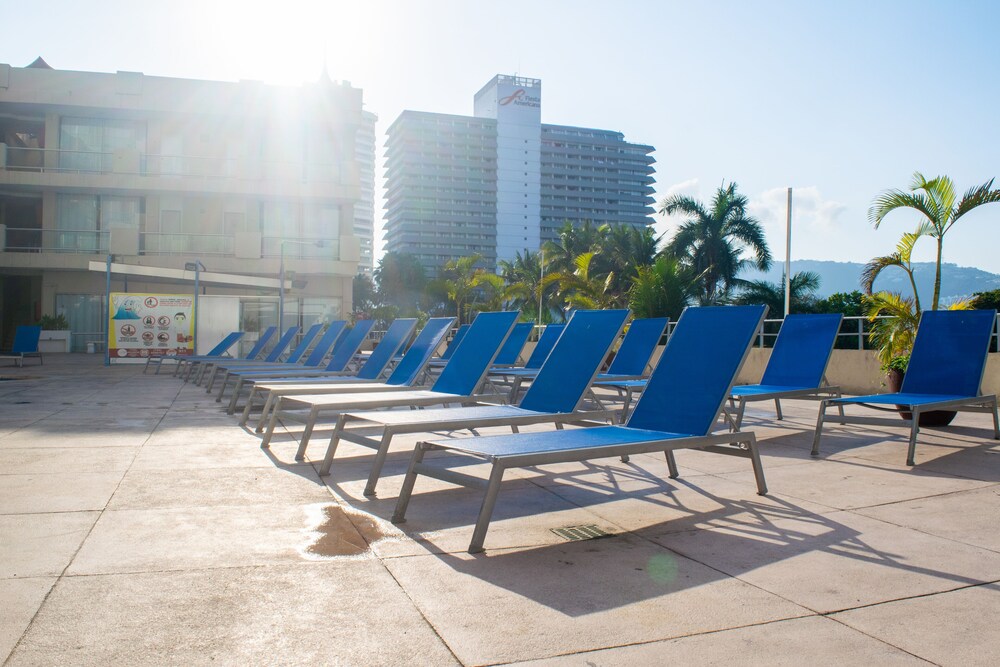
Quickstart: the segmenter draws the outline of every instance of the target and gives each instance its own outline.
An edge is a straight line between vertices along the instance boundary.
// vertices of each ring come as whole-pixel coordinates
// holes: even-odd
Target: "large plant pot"
[[[957,415],[957,411],[943,410],[922,412],[920,415],[919,424],[922,427],[941,427],[949,425]],[[888,372],[886,378],[886,385],[891,393],[896,393],[900,391],[904,375],[902,371],[893,369]],[[897,405],[900,416],[904,419],[912,419],[912,413],[903,409],[905,407]]]
[[[71,344],[70,331],[66,330],[42,330],[40,334],[38,350],[43,353],[69,353],[71,350],[70,346]]]

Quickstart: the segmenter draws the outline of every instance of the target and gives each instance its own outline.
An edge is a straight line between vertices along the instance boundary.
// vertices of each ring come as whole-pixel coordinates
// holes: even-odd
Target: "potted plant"
[[[43,315],[38,322],[42,329],[39,341],[39,351],[43,353],[70,353],[70,325],[64,315],[60,314],[55,316],[49,315]]]

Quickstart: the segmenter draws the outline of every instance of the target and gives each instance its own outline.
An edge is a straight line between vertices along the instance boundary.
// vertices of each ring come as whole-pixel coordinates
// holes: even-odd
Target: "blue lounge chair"
[[[922,413],[938,410],[989,412],[993,415],[994,439],[1000,439],[1000,423],[996,395],[981,395],[980,389],[996,311],[926,311],[922,313],[909,362],[900,392],[884,394],[827,399],[822,402],[813,441],[812,455],[817,457],[826,410],[831,406],[862,405],[873,409],[894,412],[898,410],[911,412],[911,418],[902,422],[909,423],[910,431],[906,465],[915,466],[915,446]],[[887,418],[856,416],[842,416],[837,420],[843,423],[899,425],[899,417]]]
[[[238,399],[242,392],[244,383],[251,378],[267,377],[272,378],[293,376],[299,371],[319,369],[329,350],[341,338],[347,323],[341,319],[330,323],[326,331],[311,351],[304,363],[297,363],[292,360],[298,357],[294,351],[285,362],[270,365],[227,368],[225,372],[216,401],[221,401],[228,386],[232,383],[235,387],[227,409],[227,414],[233,414]],[[299,347],[305,343],[308,332]]]
[[[214,386],[215,379],[221,371],[224,377],[231,371],[243,369],[276,367],[285,365],[294,366],[300,366],[299,362],[315,339],[323,328],[323,323],[316,323],[311,326],[302,336],[298,345],[282,360],[280,352],[275,360],[268,360],[242,362],[236,361],[220,361],[214,365],[212,374],[208,377],[207,391],[211,392]],[[339,327],[341,333],[346,323],[340,320]],[[292,338],[299,333],[296,327],[291,337]],[[275,353],[273,350],[269,358]]]
[[[203,357],[221,357],[234,345],[241,339],[244,334],[242,331],[234,331],[229,334],[218,344],[206,353]],[[170,361],[174,362],[175,368],[175,376],[180,366],[179,361],[191,355],[162,355],[147,357],[143,372],[145,374],[150,365],[156,365],[156,370],[155,374],[159,374],[163,361]]]
[[[309,393],[301,389],[304,385],[310,388],[335,383],[376,383],[397,353],[411,337],[416,325],[416,320],[411,318],[396,318],[388,328],[382,339],[368,357],[358,372],[352,375],[339,371],[304,371],[291,377],[253,381],[249,396],[240,421],[241,426],[247,423],[255,405],[255,398],[265,397],[260,418],[255,430],[262,431],[274,401],[284,390],[299,387],[301,393]]]
[[[184,377],[185,382],[189,381],[195,368],[199,369],[198,374],[195,378],[195,384],[199,383],[206,368],[219,358],[200,355],[187,356],[178,361],[186,370]],[[241,359],[248,360],[254,360],[259,358],[263,355],[267,345],[278,331],[277,326],[268,326],[261,334],[248,353]],[[180,369],[175,369],[175,376]]]
[[[266,423],[274,424],[274,413],[282,400],[292,396],[405,391],[411,389],[423,374],[432,355],[443,340],[454,321],[452,317],[430,318],[385,382],[361,381],[349,377],[339,378],[317,378],[315,382],[307,378],[303,380],[294,380],[288,383],[267,383],[262,385],[268,389],[267,398],[258,428],[258,433]]]
[[[520,357],[521,352],[534,327],[533,322],[522,322],[517,324],[514,328],[498,354],[492,368],[512,367],[516,365]]]
[[[298,326],[291,326],[282,335],[271,350],[260,360],[223,360],[217,359],[210,362],[205,362],[206,369],[198,379],[196,383],[200,384],[208,367],[212,369],[212,373],[209,377],[209,385],[207,391],[211,392],[211,381],[220,366],[224,368],[232,367],[240,365],[246,366],[264,364],[270,364],[278,361],[286,351],[291,344],[295,336],[299,334],[300,330]]]
[[[561,336],[518,406],[482,404],[464,407],[424,409],[415,411],[381,410],[341,413],[320,470],[321,475],[328,475],[339,443],[344,440],[375,449],[376,454],[364,493],[373,496],[393,437],[398,434],[436,432],[442,430],[474,429],[491,426],[510,426],[515,433],[520,426],[549,423],[558,425],[609,419],[613,414],[604,410],[578,411],[586,391],[617,337],[628,315],[628,310],[606,310],[602,311],[578,311],[574,313]],[[348,422],[361,422],[361,430],[347,430]],[[374,427],[381,427],[381,434],[368,432]]]
[[[522,380],[534,377],[557,342],[566,325],[562,324],[549,324],[544,329],[524,366],[513,368],[492,368],[489,374],[489,381],[495,387],[499,385],[510,387],[508,401],[514,403]]]
[[[481,552],[505,469],[661,451],[665,452],[671,479],[678,476],[673,451],[688,448],[750,458],[754,470],[759,495],[767,492],[754,433],[744,432],[710,433],[766,313],[765,306],[723,306],[685,309],[643,394],[625,425],[436,441],[417,443],[391,520],[402,524],[418,473],[465,486],[485,489],[485,494],[468,552]],[[491,463],[492,470],[488,481],[454,470],[454,460],[445,467],[423,462],[429,450],[446,450]]]
[[[230,403],[227,409],[227,414],[234,414],[240,397],[246,388],[252,393],[253,384],[260,381],[270,381],[296,377],[302,377],[302,373],[316,372],[315,377],[341,375],[353,359],[361,345],[367,337],[374,323],[372,320],[359,320],[349,332],[337,338],[330,361],[324,369],[318,369],[320,361],[313,360],[317,353],[316,348],[310,355],[305,364],[297,368],[272,368],[242,372],[237,377]],[[322,341],[315,347],[320,348],[324,342]],[[244,411],[248,418],[250,413]],[[244,418],[240,424],[246,423]]]
[[[519,312],[479,313],[451,360],[429,390],[398,390],[397,386],[386,392],[374,392],[300,395],[283,397],[273,411],[264,444],[268,444],[278,419],[282,417],[298,419],[297,410],[307,410],[304,421],[306,425],[300,441],[297,457],[303,456],[318,418],[324,413],[363,409],[374,409],[392,407],[416,407],[429,405],[464,404],[476,401],[475,391],[482,384],[489,367],[517,320]],[[400,366],[408,361],[405,357]]]
[[[636,379],[640,378],[645,374],[653,353],[669,323],[669,318],[646,318],[633,320],[607,371],[599,374],[597,380],[602,381]]]
[[[784,398],[810,399],[815,400],[841,396],[840,387],[825,385],[825,375],[840,326],[843,318],[842,314],[791,314],[785,317],[759,384],[734,386],[730,396],[730,409],[726,414],[733,428],[738,429],[741,425],[747,402],[774,400],[777,420],[783,419],[780,400]]]
[[[469,330],[472,324],[462,324],[456,331],[452,339],[439,359],[431,359],[430,366],[442,367],[448,362]]]
[[[43,363],[42,356],[38,348],[41,331],[41,325],[20,325],[16,327],[11,349],[5,352],[0,352],[0,358],[14,359],[16,367],[22,367],[24,359],[29,358],[38,358],[41,364]]]

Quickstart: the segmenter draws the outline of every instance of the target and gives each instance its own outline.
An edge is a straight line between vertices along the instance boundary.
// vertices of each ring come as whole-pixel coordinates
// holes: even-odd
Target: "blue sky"
[[[894,212],[877,232],[867,223],[867,206],[882,189],[908,186],[913,172],[951,175],[961,191],[1000,175],[1000,142],[996,123],[1000,107],[1000,17],[993,2],[858,1],[670,1],[510,0],[492,3],[452,0],[285,2],[172,1],[168,3],[0,0],[8,19],[0,27],[0,61],[23,67],[41,54],[55,68],[99,71],[136,70],[151,75],[293,84],[316,80],[325,60],[331,76],[364,89],[366,107],[380,115],[380,133],[405,109],[471,115],[473,94],[497,72],[543,79],[542,122],[620,130],[629,140],[656,146],[657,200],[677,191],[707,200],[723,181],[736,181],[764,226],[775,258],[784,258],[785,188],[794,187],[792,258],[861,261],[892,251],[900,234],[915,227],[916,217]],[[946,236],[945,261],[1000,272],[1000,203],[972,213]],[[932,242],[925,240],[917,252],[920,261],[933,259]],[[669,235],[678,221],[658,218],[657,229]]]

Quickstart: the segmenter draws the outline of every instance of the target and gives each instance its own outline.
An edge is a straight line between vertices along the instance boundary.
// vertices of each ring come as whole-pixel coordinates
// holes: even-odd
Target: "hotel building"
[[[479,253],[490,268],[500,260],[511,260],[516,252],[537,251],[543,241],[554,239],[563,223],[625,224],[641,227],[653,225],[653,146],[626,142],[620,132],[541,123],[541,80],[498,74],[474,96],[473,117],[405,110],[387,131],[385,214],[386,250],[414,254],[432,277],[448,260]]]
[[[375,116],[362,113],[362,91],[327,79],[293,88],[248,81],[233,83],[157,77],[135,72],[99,73],[55,70],[40,59],[26,68],[0,64],[0,332],[8,343],[15,325],[32,323],[42,315],[63,314],[70,322],[74,351],[103,338],[106,327],[106,271],[99,265],[111,265],[111,291],[191,294],[196,271],[203,291],[199,324],[220,331],[238,328],[253,331],[277,322],[279,274],[284,267],[284,326],[343,316],[351,307],[351,284],[366,247],[356,229],[370,229],[361,199],[367,187],[359,174],[367,166],[360,146],[373,126]]]

